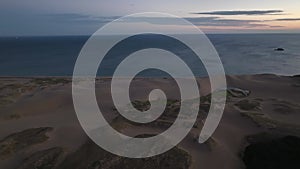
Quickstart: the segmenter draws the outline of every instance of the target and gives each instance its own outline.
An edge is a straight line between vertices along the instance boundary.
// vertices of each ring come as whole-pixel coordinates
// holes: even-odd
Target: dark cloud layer
[[[62,13],[58,14],[54,14],[44,15],[41,17],[43,17],[47,20],[50,20],[56,22],[69,22],[86,23],[99,23],[97,24],[107,23],[112,21],[120,17],[118,16],[96,16],[88,15],[73,13]]]
[[[219,27],[217,26],[225,27],[223,26],[234,27],[245,27],[249,28],[260,27],[270,27],[270,26],[262,22],[265,22],[261,20],[251,20],[233,19],[225,19],[217,17],[198,17],[196,18],[184,18],[186,19],[194,24],[198,26],[214,26]]]
[[[226,26],[231,27],[245,27],[249,28],[260,27],[272,27],[265,23],[261,20],[256,20],[230,19],[226,19],[218,17],[210,16],[212,17],[193,17],[183,18],[191,22],[195,25],[200,26],[211,26],[222,27]],[[99,24],[104,24],[112,21],[120,17],[116,16],[95,16],[76,14],[54,14],[56,15],[51,15],[47,16],[49,20],[50,19],[56,22],[67,23],[77,23],[94,24],[98,23]],[[127,21],[136,22],[147,22],[152,24],[165,25],[177,25],[178,23],[174,18],[154,17],[133,17],[129,20]]]
[[[278,15],[283,13],[285,11],[279,10],[231,10],[229,11],[214,11],[206,12],[192,13],[194,14],[198,14],[215,15]]]
[[[282,18],[280,19],[276,19],[273,21],[300,21],[300,18]]]

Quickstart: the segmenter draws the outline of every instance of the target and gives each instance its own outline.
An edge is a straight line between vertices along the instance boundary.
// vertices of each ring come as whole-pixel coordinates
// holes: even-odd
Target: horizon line
[[[46,35],[6,35],[8,36],[4,35],[5,36],[0,35],[0,38],[11,38],[28,37],[76,37],[74,36],[81,37],[89,37],[93,35],[94,34],[81,34],[83,35],[78,34],[62,35],[64,34],[58,35],[48,35],[44,34]],[[240,35],[255,34],[300,34],[300,32],[244,32],[246,33],[241,32],[233,33],[235,32],[225,33],[227,32],[222,32],[206,33],[204,32],[205,35],[237,35],[242,34]],[[114,34],[110,35],[104,35],[107,36],[112,36],[125,35],[123,34]],[[187,35],[195,35],[193,34],[184,34]]]

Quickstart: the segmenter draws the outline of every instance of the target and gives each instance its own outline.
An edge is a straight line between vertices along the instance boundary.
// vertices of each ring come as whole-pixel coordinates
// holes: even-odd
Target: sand
[[[30,166],[29,162],[39,160],[38,155],[43,157],[45,164],[51,163],[52,168],[60,168],[66,157],[70,163],[73,154],[90,140],[80,126],[73,107],[70,77],[35,78],[1,77],[0,82],[0,145],[11,146],[11,152],[0,156],[0,169],[27,168],[23,166]],[[202,116],[197,121],[200,125],[192,130],[189,134],[177,147],[190,155],[190,161],[184,161],[184,165],[189,163],[189,168],[194,169],[202,168],[213,169],[238,169],[245,168],[242,158],[244,148],[251,143],[246,140],[247,136],[254,135],[265,132],[277,135],[291,135],[300,136],[300,77],[293,77],[265,74],[257,75],[227,76],[227,86],[251,91],[251,95],[244,97],[232,97],[228,99],[223,117],[217,129],[210,140],[204,144],[200,144],[195,140],[201,130]],[[110,99],[110,78],[101,78],[96,81],[96,92],[98,100],[107,120],[113,123],[122,132],[134,136],[141,134],[156,134],[166,129],[161,124],[136,126],[123,120],[119,121],[114,119],[120,116],[115,109]],[[149,91],[156,88],[161,88],[171,100],[179,99],[178,89],[173,79],[157,78],[138,78],[133,81],[131,91],[131,100],[147,101]],[[14,140],[8,139],[10,135],[14,134],[16,140],[22,131],[35,128],[48,127],[52,129],[44,133],[47,138],[41,141],[15,148]],[[196,79],[200,85],[200,94],[204,96],[210,94],[210,86],[207,78]],[[248,106],[249,101],[257,103],[254,107]],[[59,158],[49,158],[53,154],[59,154]],[[118,158],[123,166],[127,161]],[[19,143],[26,142],[26,136]],[[27,159],[33,154],[35,158]],[[60,149],[64,153],[57,153]]]

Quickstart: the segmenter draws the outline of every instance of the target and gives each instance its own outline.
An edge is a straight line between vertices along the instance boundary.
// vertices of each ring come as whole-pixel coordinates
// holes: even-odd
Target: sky
[[[206,33],[300,33],[300,0],[253,0],[249,1],[239,0],[210,0],[208,1],[194,0],[106,0],[18,0],[0,0],[0,36],[45,36],[68,35],[90,35],[107,23],[122,16],[142,12],[161,12],[179,16],[188,20],[197,26]]]

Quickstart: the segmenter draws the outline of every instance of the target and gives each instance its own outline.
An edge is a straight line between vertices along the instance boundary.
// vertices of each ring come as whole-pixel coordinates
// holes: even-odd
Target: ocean
[[[234,75],[243,74],[260,74],[269,73],[283,75],[291,75],[300,74],[300,34],[209,34],[208,37],[218,52],[224,67],[226,74]],[[0,37],[0,76],[71,76],[76,60],[81,49],[89,37],[87,36],[61,36],[57,37]],[[104,69],[98,72],[98,76],[109,76],[113,74],[115,65],[119,62],[119,54],[128,52],[131,45],[128,47],[119,49],[118,51],[111,54],[109,58],[103,64]],[[194,72],[196,76],[206,76],[206,73],[201,64],[191,61]],[[140,74],[140,76],[165,76],[165,74],[157,71],[150,70]],[[185,51],[175,46],[174,46],[179,53]],[[274,48],[284,48],[284,51],[275,51]],[[159,36],[155,40],[160,41]],[[164,46],[164,40],[160,43]]]

